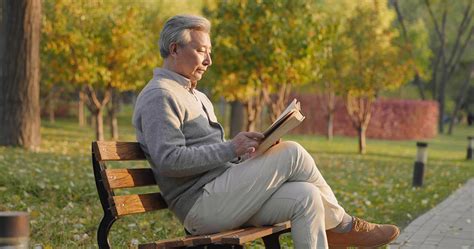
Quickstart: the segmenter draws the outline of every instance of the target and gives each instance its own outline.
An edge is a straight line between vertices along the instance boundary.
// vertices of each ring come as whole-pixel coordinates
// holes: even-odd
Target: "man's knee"
[[[295,166],[302,164],[311,164],[311,167],[315,166],[314,161],[312,157],[306,150],[303,146],[296,142],[292,141],[285,141],[281,143],[283,153],[287,153],[289,158],[291,158],[292,164]]]
[[[277,145],[279,148],[281,150],[291,154],[291,155],[295,156],[299,156],[303,154],[307,153],[304,147],[299,144],[299,143],[292,141],[283,141]]]
[[[288,149],[293,150],[299,150],[304,149],[300,144],[294,141],[283,141],[278,144],[278,145],[283,146]]]

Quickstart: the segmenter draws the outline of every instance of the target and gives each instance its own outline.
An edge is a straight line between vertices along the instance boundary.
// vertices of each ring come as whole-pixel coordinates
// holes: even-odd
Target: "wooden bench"
[[[101,141],[92,143],[92,160],[95,179],[97,189],[104,213],[103,217],[98,228],[97,236],[99,248],[110,248],[108,237],[111,227],[116,220],[124,216],[137,214],[164,209],[166,209],[167,205],[160,193],[133,194],[127,195],[115,195],[113,190],[124,188],[132,188],[146,186],[156,185],[155,181],[151,168],[116,168],[118,169],[107,168],[106,162],[115,161],[146,160],[145,156],[138,143],[134,142],[117,142]],[[289,221],[272,226],[243,228],[230,231],[225,231],[215,234],[196,236],[186,236],[179,238],[168,239],[145,244],[141,244],[137,247],[141,249],[176,248],[244,248],[245,243],[253,241],[262,237],[266,248],[280,248],[279,237],[281,234],[289,232],[291,228]]]

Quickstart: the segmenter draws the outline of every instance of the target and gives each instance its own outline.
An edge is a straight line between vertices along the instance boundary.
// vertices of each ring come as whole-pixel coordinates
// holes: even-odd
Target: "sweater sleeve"
[[[229,142],[225,142],[196,146],[186,146],[186,139],[182,131],[184,116],[184,112],[177,101],[176,97],[172,93],[162,89],[154,89],[143,96],[140,105],[136,107],[138,114],[136,118],[137,128],[141,130],[151,159],[159,171],[159,173],[169,177],[185,177],[200,174],[223,165],[233,159],[235,156],[233,145]]]

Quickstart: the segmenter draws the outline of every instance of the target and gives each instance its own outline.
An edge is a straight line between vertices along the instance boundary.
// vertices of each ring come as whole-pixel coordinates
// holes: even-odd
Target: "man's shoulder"
[[[154,78],[150,80],[142,91],[153,91],[159,89],[163,90],[164,91],[173,91],[179,87],[179,84],[175,81],[171,79],[167,78],[159,77],[154,77]]]

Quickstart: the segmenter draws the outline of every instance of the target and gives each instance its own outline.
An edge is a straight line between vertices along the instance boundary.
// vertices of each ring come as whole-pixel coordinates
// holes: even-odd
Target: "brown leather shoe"
[[[382,225],[370,223],[359,218],[353,217],[353,223],[352,230],[347,233],[336,233],[329,230],[326,231],[328,242],[330,248],[360,247],[377,247],[385,245],[389,243],[397,238],[400,232],[399,228],[393,225]]]

